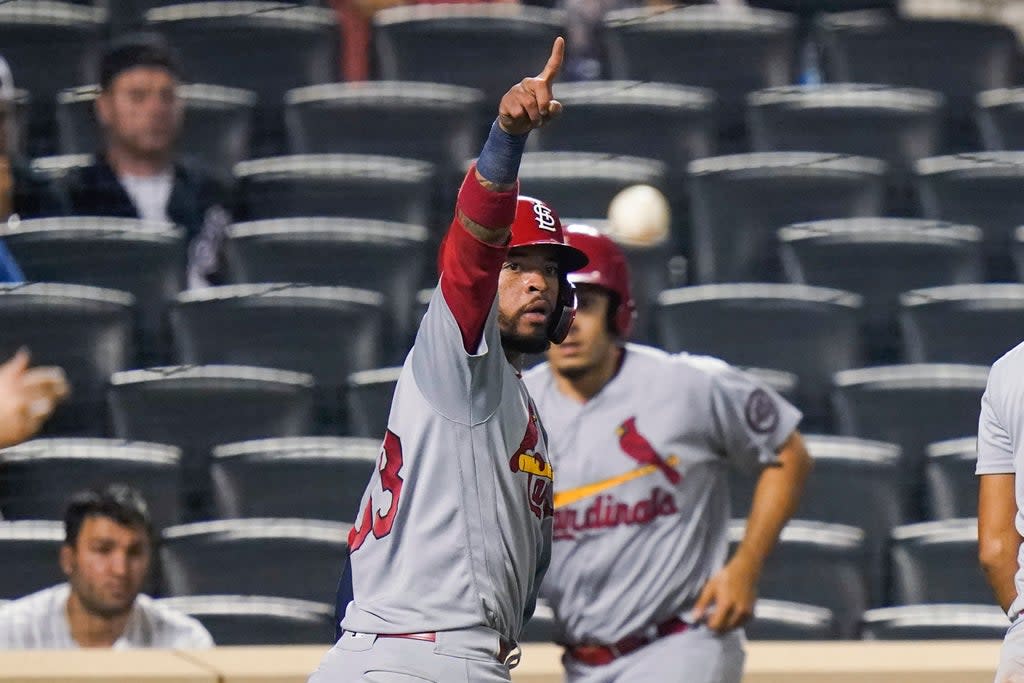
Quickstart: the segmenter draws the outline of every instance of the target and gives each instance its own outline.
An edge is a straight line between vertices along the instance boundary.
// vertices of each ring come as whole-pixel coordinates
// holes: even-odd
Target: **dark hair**
[[[125,527],[142,527],[152,542],[153,530],[147,503],[137,489],[124,484],[115,483],[100,489],[92,489],[78,492],[71,497],[64,516],[65,532],[65,545],[75,546],[82,526],[86,518],[93,517],[106,517]]]
[[[174,76],[180,78],[182,69],[177,55],[163,36],[153,33],[136,33],[123,36],[112,42],[103,55],[100,67],[100,85],[102,90],[107,90],[115,78],[124,71],[137,67],[156,67],[166,69]]]

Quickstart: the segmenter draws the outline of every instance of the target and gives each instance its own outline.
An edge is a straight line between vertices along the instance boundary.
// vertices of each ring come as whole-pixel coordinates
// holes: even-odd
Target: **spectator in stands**
[[[189,243],[187,280],[189,287],[207,286],[216,280],[220,250],[230,218],[228,193],[207,171],[181,162],[175,148],[182,129],[183,105],[178,93],[181,70],[176,55],[163,38],[154,34],[134,34],[123,37],[110,46],[102,58],[100,72],[100,94],[96,101],[96,112],[105,136],[105,149],[97,154],[94,164],[69,172],[66,180],[73,215],[116,216],[175,223],[185,229]]]
[[[211,636],[197,620],[160,605],[140,593],[150,568],[154,535],[146,503],[137,491],[125,485],[113,484],[101,490],[84,491],[72,497],[65,514],[66,537],[60,552],[60,564],[69,581],[38,592],[0,607],[0,649],[64,649],[80,647],[145,648],[205,648],[214,645]]]
[[[37,433],[56,406],[69,393],[68,384],[63,371],[57,367],[29,367],[29,353],[24,349],[17,352],[15,356],[0,365],[0,448],[11,446],[28,439]]]

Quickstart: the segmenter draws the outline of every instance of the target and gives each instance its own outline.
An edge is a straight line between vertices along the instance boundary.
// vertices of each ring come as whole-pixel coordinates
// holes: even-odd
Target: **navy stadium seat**
[[[353,374],[348,379],[347,401],[350,431],[352,435],[378,439],[383,438],[387,425],[394,393],[402,368],[398,366],[361,371]]]
[[[892,561],[892,579],[890,599],[892,605],[909,605],[933,603],[991,604],[993,595],[978,563],[977,519],[967,518],[912,524],[896,528],[893,532]]]
[[[198,620],[210,634],[217,646],[331,645],[334,640],[334,606],[325,603],[277,597],[246,595],[202,595],[164,598],[157,603]]]
[[[985,148],[989,150],[1024,150],[1024,88],[999,88],[982,92],[977,95],[978,123]]]
[[[782,600],[758,599],[754,607],[754,616],[744,627],[746,637],[752,641],[769,640],[795,641],[800,640],[828,640],[836,637],[835,617],[830,609]]]
[[[907,605],[869,610],[863,615],[862,636],[864,640],[1002,640],[1008,628],[1007,615],[995,604],[926,604],[922,605]]]
[[[66,580],[58,562],[59,550],[65,538],[64,522],[35,520],[7,521],[0,520],[0,554],[3,558],[4,570],[0,575],[0,598],[16,599]]]
[[[969,517],[977,514],[978,504],[978,478],[975,472],[977,461],[977,439],[973,436],[936,442],[928,445],[925,475],[926,479],[928,507],[931,519],[938,520]]]

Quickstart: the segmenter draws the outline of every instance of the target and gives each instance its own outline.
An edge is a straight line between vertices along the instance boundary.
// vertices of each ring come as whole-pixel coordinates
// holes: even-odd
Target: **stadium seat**
[[[890,601],[893,606],[938,603],[992,604],[994,598],[978,563],[977,519],[967,518],[913,524],[897,527],[892,535],[892,578]]]
[[[93,154],[74,154],[72,155],[61,155],[38,157],[31,160],[31,169],[45,179],[58,184],[63,181],[69,171],[91,165],[95,160]]]
[[[556,635],[554,615],[552,608],[543,600],[538,599],[533,615],[524,625],[523,630],[518,640],[521,643],[550,643],[555,642]]]
[[[16,599],[67,580],[58,563],[59,550],[65,538],[64,522],[34,520],[0,521],[0,555],[3,559],[4,571],[0,573],[0,598]]]
[[[908,519],[921,519],[925,513],[924,494],[924,474],[925,450],[928,444],[945,439],[975,433],[980,402],[987,381],[988,367],[967,365],[919,364],[852,369],[837,373],[832,399],[837,431],[842,435],[881,440],[898,444],[902,448],[900,478]]]
[[[234,283],[299,282],[315,285],[361,287],[378,291],[386,298],[388,327],[392,343],[388,350],[398,361],[405,356],[412,331],[410,326],[414,305],[414,296],[428,266],[428,231],[422,226],[363,219],[312,218],[308,219],[284,219],[235,224],[229,227],[225,250],[228,277]]]
[[[889,214],[916,216],[919,212],[910,181],[914,161],[942,153],[943,115],[944,98],[936,92],[876,85],[841,83],[773,88],[753,93],[748,97],[748,121],[752,150],[756,152],[827,152],[860,155],[884,160],[889,166]]]
[[[38,439],[0,451],[0,507],[6,519],[29,519],[62,520],[68,501],[73,494],[83,489],[100,488],[112,483],[128,484],[139,490],[146,501],[155,527],[160,528],[183,522],[180,510],[180,449],[168,445],[103,439]]]
[[[835,618],[831,610],[826,608],[780,600],[760,599],[755,603],[753,619],[744,626],[745,636],[752,641],[771,640],[795,641],[802,640],[828,640],[836,637]]]
[[[54,153],[54,108],[56,95],[62,89],[98,80],[98,49],[104,26],[105,14],[100,8],[47,0],[19,0],[0,4],[0,43],[17,85],[31,93],[29,124],[29,156],[34,157]]]
[[[330,434],[344,425],[343,398],[345,383],[352,372],[380,366],[385,345],[393,343],[384,327],[384,296],[370,290],[286,284],[247,284],[191,290],[180,295],[171,311],[171,321],[180,362],[191,364],[241,364],[307,372],[315,377],[320,425]]]
[[[802,221],[881,215],[883,211],[885,164],[878,160],[825,153],[780,152],[725,156],[698,160],[690,164],[690,201],[696,283],[777,281],[781,279],[776,233],[779,228]]]
[[[198,620],[210,634],[217,646],[330,645],[335,641],[334,606],[330,604],[285,598],[245,595],[202,595],[164,598],[157,603]]]
[[[928,604],[924,605],[908,605],[868,610],[862,617],[862,638],[868,640],[1002,640],[1009,625],[1006,614],[995,604]]]
[[[160,554],[165,596],[234,594],[291,598],[333,604],[339,574],[347,556],[347,535],[352,525],[328,521],[287,518],[252,518],[201,522],[170,527],[163,531]]]
[[[710,88],[717,94],[720,135],[727,147],[736,148],[743,140],[745,96],[755,90],[793,83],[796,75],[795,56],[797,52],[796,22],[792,16],[774,12],[707,5],[681,8],[668,12],[663,6],[619,10],[606,13],[604,22],[610,78],[669,83]]]
[[[1024,88],[1000,88],[982,92],[977,95],[978,123],[985,149],[994,151],[1005,150],[1024,150]]]
[[[249,441],[217,446],[213,451],[212,475],[216,508],[220,518],[291,517],[337,521],[352,523],[356,519],[362,495],[375,468],[380,454],[382,433],[378,439],[326,437],[298,437]]]
[[[1012,250],[1014,263],[1019,281],[1024,282],[1024,226],[1017,228],[1014,232],[1014,236]]]
[[[1017,38],[1009,27],[1000,24],[970,21],[913,18],[869,11],[825,15],[819,20],[817,38],[823,48],[826,79],[835,82],[875,83],[922,88],[940,92],[947,98],[949,127],[947,141],[955,149],[975,149],[978,137],[974,122],[974,99],[977,92],[1012,85],[1016,77]]]
[[[253,113],[256,103],[256,95],[251,91],[215,85],[194,83],[179,85],[178,94],[184,106],[184,124],[177,148],[188,158],[197,161],[223,178],[230,178],[233,166],[249,156],[250,136]],[[99,91],[95,84],[65,90],[58,94],[56,115],[59,154],[84,154],[94,152],[102,147],[102,134],[95,116],[95,101]]]
[[[791,403],[795,403],[798,397],[799,379],[794,373],[772,369],[751,367],[742,367],[743,372],[751,375],[778,393],[783,398]]]
[[[62,217],[22,221],[15,226],[0,226],[0,235],[16,259],[29,281],[69,283],[122,290],[134,295],[136,307],[136,328],[135,343],[141,362],[146,365],[167,362],[170,346],[170,333],[167,323],[168,304],[183,287],[185,276],[185,243],[183,231],[170,224],[149,223],[133,219],[109,217]]]
[[[438,170],[439,177],[446,178],[459,173],[465,160],[476,155],[479,150],[480,111],[484,98],[480,90],[437,83],[364,81],[310,86],[289,91],[286,97],[286,119],[289,154],[359,154],[382,155],[416,159],[432,163]],[[425,135],[424,124],[430,121],[430,133]]]
[[[110,380],[109,402],[114,432],[118,438],[174,444],[182,449],[183,491],[190,518],[202,518],[208,511],[210,453],[214,445],[255,438],[296,436],[311,433],[314,424],[313,381],[310,375],[261,368],[234,366],[161,367],[115,373]]]
[[[516,4],[428,4],[390,8],[376,12],[373,18],[374,40],[380,79],[392,81],[415,81],[451,84],[479,89],[484,93],[480,104],[483,123],[489,126],[494,116],[494,107],[511,85],[538,71],[538,55],[542,60],[549,54],[553,41],[564,32],[564,13]]]
[[[869,604],[880,605],[885,597],[885,564],[890,534],[893,528],[907,520],[898,484],[899,447],[893,444],[844,437],[804,435],[806,446],[814,461],[814,470],[808,478],[795,517],[802,519],[853,526],[863,530],[866,555],[869,561],[866,574]],[[730,491],[733,517],[744,517],[748,514],[757,478],[737,474],[730,471]]]
[[[185,80],[239,88],[256,92],[258,99],[254,122],[253,152],[257,157],[280,153],[284,148],[283,110],[285,93],[292,88],[337,81],[338,32],[336,19],[329,9],[318,7],[300,7],[294,3],[213,1],[175,5],[149,10],[145,16],[149,28],[165,35],[181,56]]]
[[[240,219],[249,220],[314,216],[356,217],[404,222],[419,225],[429,225],[430,207],[435,176],[434,166],[426,162],[390,157],[355,155],[297,155],[244,161],[236,166],[235,175],[238,185]]]
[[[839,12],[869,9],[882,9],[895,10],[897,6],[897,0],[747,0],[747,4],[751,6],[786,12],[796,13],[800,15],[816,15],[822,12]]]
[[[984,278],[980,244],[981,234],[977,228],[927,220],[887,218],[855,218],[818,221],[786,227],[779,231],[780,255],[786,278],[793,283],[841,289],[859,294],[864,298],[863,323],[869,358],[877,362],[901,362],[903,358],[899,327],[899,297],[902,292],[921,287],[979,282]]]
[[[1024,284],[976,284],[929,288],[905,292],[900,298],[902,306],[901,323],[908,362],[917,363],[941,362],[989,365],[1024,340]]]
[[[630,186],[640,184],[650,185],[665,191],[667,166],[655,160],[609,154],[556,152],[531,152],[523,155],[519,174],[521,193],[541,199],[553,207],[559,216],[605,217],[612,199],[622,190]]]
[[[349,432],[354,436],[381,439],[386,430],[395,388],[402,368],[398,366],[362,371],[351,375],[348,380],[347,402],[349,421]]]
[[[31,351],[33,364],[56,365],[64,369],[73,390],[67,400],[59,406],[45,428],[46,434],[103,436],[106,431],[104,393],[110,374],[133,365],[133,297],[126,292],[75,285],[43,283],[0,285],[0,358],[7,359],[22,345]]]
[[[978,504],[978,478],[975,472],[977,461],[977,439],[973,436],[928,444],[925,471],[929,517],[935,520],[940,520],[969,517],[977,514]]]
[[[773,368],[794,373],[799,379],[797,402],[810,420],[819,420],[827,414],[827,398],[833,372],[860,365],[862,348],[858,327],[861,304],[860,296],[843,291],[794,285],[739,284],[735,285],[709,285],[666,290],[659,295],[656,321],[662,346],[671,352],[683,351],[716,356],[735,365]]]
[[[29,91],[19,88],[13,88],[9,92],[0,94],[0,102],[5,108],[9,124],[7,145],[9,153],[18,155],[21,159],[28,155],[28,130],[30,114],[29,110],[31,98]]]
[[[830,609],[835,616],[837,636],[845,638],[853,637],[868,599],[864,572],[866,563],[863,532],[855,527],[802,520],[792,520],[784,527],[777,544],[765,563],[760,578],[758,593],[763,598],[791,601]],[[729,527],[730,547],[734,548],[742,538],[745,528],[744,520],[732,520]]]
[[[917,184],[925,217],[975,225],[983,230],[988,280],[993,281],[1011,281],[1015,279],[1011,261],[1011,245],[1015,229],[1024,223],[1024,152],[985,152],[928,158],[917,162]]]

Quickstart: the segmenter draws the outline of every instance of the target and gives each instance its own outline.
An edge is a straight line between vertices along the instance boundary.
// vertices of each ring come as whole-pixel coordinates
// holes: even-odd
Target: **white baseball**
[[[626,244],[643,245],[653,245],[665,241],[669,236],[671,214],[668,201],[658,189],[648,185],[633,185],[622,190],[612,200],[608,209],[608,233],[612,238]]]

